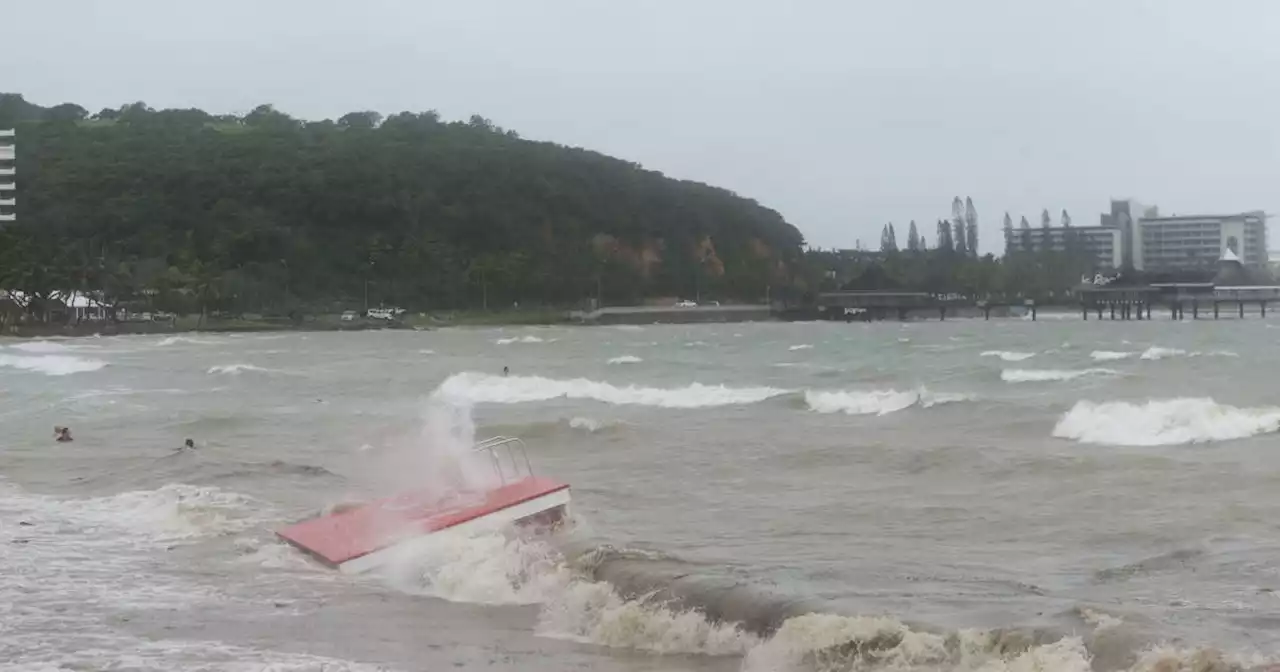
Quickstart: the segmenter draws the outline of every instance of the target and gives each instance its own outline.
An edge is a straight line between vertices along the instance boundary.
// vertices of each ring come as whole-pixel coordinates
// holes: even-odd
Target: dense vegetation
[[[0,287],[43,299],[54,292],[89,291],[112,304],[138,302],[166,310],[283,313],[357,308],[384,302],[416,310],[523,305],[572,305],[590,297],[617,304],[655,296],[758,300],[799,285],[803,238],[779,213],[723,189],[669,178],[641,166],[578,148],[525,140],[479,116],[448,123],[433,112],[396,114],[385,119],[375,112],[353,112],[336,120],[302,121],[264,105],[243,116],[214,115],[198,110],[154,110],[140,102],[92,113],[73,103],[41,108],[13,94],[0,94],[0,128],[18,128],[18,222],[0,233]]]

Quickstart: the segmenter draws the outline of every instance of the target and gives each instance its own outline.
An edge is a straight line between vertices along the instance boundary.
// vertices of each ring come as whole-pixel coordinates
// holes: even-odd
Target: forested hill
[[[0,286],[39,295],[51,289],[102,289],[118,298],[201,296],[210,307],[269,312],[359,305],[367,285],[370,301],[428,309],[519,303],[564,305],[601,295],[607,303],[631,302],[650,295],[757,300],[787,284],[801,257],[802,235],[778,213],[723,189],[676,179],[592,151],[523,139],[481,117],[446,123],[435,112],[395,114],[385,119],[375,112],[353,112],[336,120],[302,121],[264,104],[244,116],[214,115],[196,109],[154,110],[140,102],[91,114],[73,103],[41,108],[14,94],[0,94],[0,128],[18,127],[18,221],[0,239]]]

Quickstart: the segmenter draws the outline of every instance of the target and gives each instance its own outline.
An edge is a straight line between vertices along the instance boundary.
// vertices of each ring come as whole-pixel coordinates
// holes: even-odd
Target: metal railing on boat
[[[473,448],[473,452],[484,452],[488,454],[501,483],[505,485],[508,481],[508,475],[504,467],[500,454],[504,449],[511,468],[511,482],[535,475],[528,457],[525,443],[519,438],[498,436],[487,439],[476,444]],[[517,450],[525,468],[522,477],[520,469],[520,463],[517,459]]]

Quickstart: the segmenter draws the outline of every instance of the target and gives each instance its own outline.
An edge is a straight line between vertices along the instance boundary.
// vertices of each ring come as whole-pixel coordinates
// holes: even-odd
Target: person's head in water
[[[68,427],[56,427],[55,432],[56,440],[59,442],[69,442],[73,440]]]
[[[194,449],[195,445],[193,439],[187,438],[184,443],[184,447],[187,449]]]

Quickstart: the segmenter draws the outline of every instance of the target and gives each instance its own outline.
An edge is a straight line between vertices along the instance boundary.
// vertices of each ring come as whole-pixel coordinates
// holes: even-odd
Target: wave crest
[[[248,372],[267,373],[272,372],[268,369],[250,364],[237,363],[226,365],[218,365],[208,368],[207,373],[213,375],[239,375],[244,372]]]
[[[11,368],[39,373],[50,376],[58,376],[97,371],[108,365],[105,361],[66,355],[50,355],[27,356],[0,354],[0,368]]]
[[[1053,431],[1053,436],[1093,444],[1141,446],[1174,445],[1239,439],[1280,430],[1280,407],[1240,408],[1219,404],[1210,398],[1177,398],[1164,400],[1152,400],[1141,403],[1080,401],[1058,421]]]
[[[1116,361],[1126,359],[1135,356],[1135,353],[1123,351],[1107,351],[1099,350],[1091,352],[1091,358],[1096,361]]]
[[[982,357],[997,357],[1004,361],[1013,362],[1026,360],[1034,357],[1036,353],[1021,352],[1015,351],[985,351],[979,354]]]
[[[862,391],[805,391],[805,402],[811,410],[821,413],[835,413],[840,412],[851,415],[883,415],[903,410],[915,406],[926,408],[941,404],[972,400],[972,396],[959,394],[934,393],[922,387],[915,390],[906,391],[888,390]]]
[[[1006,382],[1014,383],[1035,382],[1053,382],[1068,381],[1084,377],[1103,376],[1119,376],[1120,372],[1112,369],[1104,368],[1090,368],[1074,370],[1031,369],[1006,369],[1001,371],[1001,379]]]
[[[508,404],[554,400],[559,398],[593,400],[615,405],[636,405],[687,409],[720,406],[752,404],[788,393],[787,390],[768,387],[733,388],[722,385],[705,385],[697,383],[677,388],[642,387],[633,385],[622,387],[583,378],[565,380],[531,376],[500,376],[471,372],[452,375],[440,385],[437,392],[443,396],[473,403],[493,403]]]

